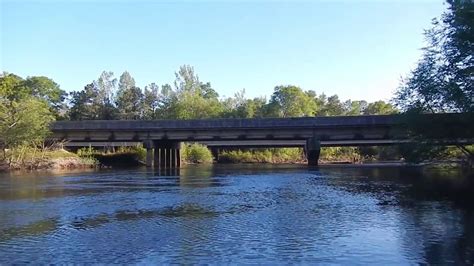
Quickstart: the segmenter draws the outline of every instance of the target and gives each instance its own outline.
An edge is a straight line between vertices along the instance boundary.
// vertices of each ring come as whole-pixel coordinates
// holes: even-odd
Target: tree
[[[316,111],[316,104],[313,98],[301,89],[301,88],[294,86],[279,86],[275,87],[274,91],[270,99],[269,105],[267,110],[270,116],[283,117],[293,117],[310,116],[314,116]]]
[[[474,106],[474,6],[474,1],[447,0],[448,10],[442,15],[441,20],[433,19],[433,28],[424,32],[428,44],[424,49],[423,55],[417,66],[403,82],[398,90],[394,101],[403,111],[412,110],[418,110],[418,112],[474,112]]]
[[[100,119],[100,104],[96,98],[98,94],[98,90],[94,83],[89,83],[91,84],[86,85],[82,91],[71,92],[71,98],[70,102],[71,106],[69,110],[69,118],[72,120],[93,120]]]
[[[366,101],[362,100],[363,101],[354,101],[348,100],[343,104],[344,106],[344,114],[346,115],[350,115],[354,116],[361,115],[367,107],[368,106]]]
[[[122,92],[117,100],[117,106],[120,118],[121,119],[132,120],[136,120],[140,119],[142,113],[143,103],[143,93],[139,87],[133,87]]]
[[[209,99],[216,99],[220,96],[219,95],[211,86],[211,83],[209,82],[205,83],[200,83],[200,88],[201,94],[204,98]]]
[[[154,83],[152,83],[145,87],[143,98],[142,113],[142,118],[146,120],[151,120],[157,118],[157,113],[156,115],[157,110],[159,107],[159,99],[160,101],[158,89],[159,91],[159,86]]]
[[[95,103],[99,108],[97,115],[98,119],[105,120],[109,120],[116,119],[118,115],[118,111],[114,105],[114,100],[113,100],[116,89],[117,80],[113,76],[113,72],[103,71],[97,80],[93,82],[95,87],[97,88],[97,96],[93,98]]]
[[[12,148],[20,145],[37,143],[43,140],[49,133],[49,124],[54,120],[54,116],[49,109],[48,105],[45,101],[28,96],[18,101],[10,101],[3,99],[0,102],[0,134],[3,140],[4,148]]]
[[[245,89],[243,89],[234,94],[234,97],[230,97],[226,99],[222,102],[223,110],[222,117],[229,118],[247,118],[262,117],[264,116],[263,111],[264,107],[266,103],[266,98],[261,98],[247,99],[245,96]]]
[[[49,132],[49,124],[54,120],[54,116],[47,101],[43,98],[35,97],[26,86],[23,79],[13,74],[9,74],[0,76],[0,127],[1,145],[3,149],[3,156],[5,160],[5,149],[10,149],[22,145],[37,145],[39,141],[43,141]]]
[[[200,94],[201,88],[201,83],[199,79],[198,75],[195,74],[194,69],[192,66],[188,65],[184,65],[179,67],[181,68],[176,72],[175,73],[175,81],[174,83],[176,91],[179,93],[187,91],[190,92],[199,92]]]
[[[215,118],[219,117],[223,110],[222,106],[218,99],[207,99],[203,97],[197,92],[186,91],[179,94],[176,94],[173,96],[171,105],[169,109],[169,118],[178,119],[194,119]]]
[[[212,88],[210,83],[206,83],[204,84],[200,82],[198,77],[194,72],[194,70],[191,66],[185,65],[180,67],[179,71],[175,74],[176,78],[174,83],[175,85],[175,90],[173,91],[168,87],[166,87],[166,91],[162,91],[163,97],[163,104],[164,110],[162,110],[161,117],[165,118],[182,119],[214,118],[220,116],[223,110],[221,103],[218,98],[218,94]]]
[[[135,80],[134,79],[127,70],[124,72],[123,72],[119,79],[118,87],[118,91],[117,94],[118,94],[122,91],[124,91],[130,89],[131,89],[136,86]]]
[[[138,119],[141,117],[143,105],[142,104],[143,98],[143,94],[140,88],[135,86],[135,81],[129,72],[125,71],[120,77],[119,81],[117,94],[116,99],[116,104],[118,111],[120,119]]]
[[[448,10],[442,15],[441,20],[437,19],[433,20],[433,28],[424,32],[427,43],[422,56],[417,66],[402,83],[396,94],[394,101],[399,108],[404,111],[406,124],[412,135],[423,145],[413,146],[408,150],[416,154],[426,155],[428,159],[444,150],[436,147],[432,143],[437,136],[432,133],[439,133],[447,131],[451,131],[453,138],[458,134],[449,127],[440,126],[448,123],[451,121],[422,121],[417,114],[424,113],[465,112],[465,126],[460,132],[473,132],[474,102],[474,1],[447,0]],[[471,164],[474,160],[474,153],[467,146],[459,145],[460,149],[470,158]]]
[[[392,105],[383,101],[378,101],[370,103],[369,103],[365,109],[363,110],[363,114],[366,115],[383,115],[394,114],[398,113],[398,110]]]
[[[66,92],[60,89],[59,85],[49,78],[41,76],[35,76],[24,79],[18,76],[4,72],[0,78],[1,80],[3,97],[7,97],[11,100],[16,99],[20,99],[27,96],[32,96],[32,97],[44,100],[56,117],[60,117],[60,112],[65,110],[64,101],[66,96]]]
[[[60,86],[50,78],[42,76],[34,76],[32,77],[28,77],[24,82],[25,89],[27,90],[29,95],[39,98],[44,99],[48,104],[56,115],[59,115],[59,111],[64,111],[65,108],[64,103],[67,94],[64,90],[60,89]]]
[[[136,87],[135,81],[129,72],[125,71],[120,77],[118,87],[115,104],[118,110],[118,114],[120,119],[133,120],[140,119],[142,114],[143,102],[143,94],[140,88]]]
[[[326,99],[326,97],[324,94],[320,96],[320,102],[322,102],[322,106],[317,115],[322,116],[332,116],[343,115],[344,113],[344,107],[340,100],[338,96],[336,95],[331,96]]]
[[[161,88],[161,91],[158,98],[158,107],[155,113],[156,118],[161,119],[173,118],[172,117],[171,110],[176,100],[175,94],[176,94],[173,90],[171,85],[167,84],[163,84]]]
[[[117,81],[113,76],[112,72],[103,71],[97,80],[85,86],[83,90],[78,92],[72,92],[70,102],[71,106],[69,112],[68,111],[71,120],[110,120],[118,118],[118,111],[114,104],[114,95]]]

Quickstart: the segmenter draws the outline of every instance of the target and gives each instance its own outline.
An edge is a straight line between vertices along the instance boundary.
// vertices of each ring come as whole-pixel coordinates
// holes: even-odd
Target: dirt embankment
[[[9,164],[4,162],[5,163],[0,164],[0,171],[17,170],[53,170],[76,169],[93,168],[98,166],[98,163],[96,161],[82,158],[78,157],[66,157],[64,158],[56,158],[52,159],[48,158],[41,158],[19,162],[13,162]]]

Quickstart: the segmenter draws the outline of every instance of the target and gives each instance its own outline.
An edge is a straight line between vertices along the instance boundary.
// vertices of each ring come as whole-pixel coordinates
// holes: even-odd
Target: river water
[[[3,174],[0,178],[0,264],[21,263],[169,263],[212,263],[269,263],[406,264],[432,263],[473,265],[474,261],[474,178],[451,171],[434,171],[397,167],[324,167],[309,170],[306,166],[221,165],[217,166],[189,166],[170,176],[144,169],[122,170],[108,170],[74,173]]]

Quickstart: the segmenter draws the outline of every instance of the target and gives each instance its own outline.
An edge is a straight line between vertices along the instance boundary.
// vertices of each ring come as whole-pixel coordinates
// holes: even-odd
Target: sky
[[[159,84],[172,83],[179,66],[186,64],[193,66],[201,81],[208,82],[222,96],[233,96],[235,92],[245,88],[247,97],[270,96],[277,85],[294,85],[328,95],[338,94],[341,99],[364,100],[389,100],[400,83],[401,78],[407,75],[419,59],[424,42],[423,31],[429,28],[433,18],[439,17],[446,7],[442,0],[405,0],[273,1],[269,0],[243,1],[127,1],[123,0],[83,1],[36,0],[26,1],[0,0],[1,29],[0,36],[0,70],[23,76],[46,76],[51,78],[67,91],[80,90],[106,70],[114,72],[117,79],[123,71],[129,71],[141,88],[152,82]]]

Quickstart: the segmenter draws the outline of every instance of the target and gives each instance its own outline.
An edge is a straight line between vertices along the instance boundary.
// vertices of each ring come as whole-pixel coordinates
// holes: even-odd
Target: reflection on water
[[[428,171],[399,167],[326,167],[312,170],[302,166],[240,165],[219,166],[190,166],[169,173],[144,169],[131,170],[66,173],[6,174],[0,177],[0,263],[171,263],[272,263],[304,262],[308,263],[395,264],[435,263],[474,264],[474,177],[455,171]]]

